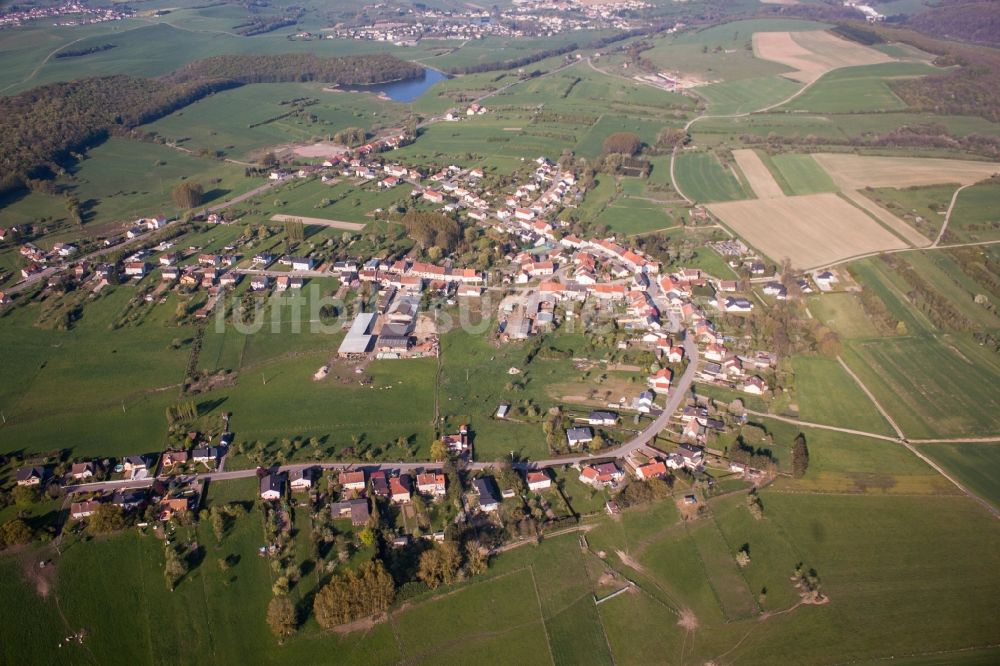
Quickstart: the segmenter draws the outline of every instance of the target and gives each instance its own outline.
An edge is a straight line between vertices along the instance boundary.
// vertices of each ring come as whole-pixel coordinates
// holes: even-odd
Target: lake
[[[344,90],[360,92],[368,92],[376,94],[383,94],[394,101],[402,103],[410,103],[421,97],[428,89],[438,82],[449,78],[446,74],[432,69],[425,69],[421,77],[406,80],[366,86],[343,87]]]

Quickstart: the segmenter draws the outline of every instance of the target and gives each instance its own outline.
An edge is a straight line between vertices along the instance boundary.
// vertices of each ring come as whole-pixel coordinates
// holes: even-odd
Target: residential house
[[[393,503],[406,503],[410,502],[412,493],[411,488],[411,480],[408,474],[402,474],[397,477],[391,477],[389,480],[390,498]]]
[[[162,468],[170,468],[176,465],[181,465],[186,464],[189,460],[189,451],[185,450],[166,450],[162,456]]]
[[[544,470],[537,470],[535,471],[530,471],[526,474],[526,478],[528,489],[535,492],[547,489],[551,487],[551,479],[548,473]]]
[[[312,467],[298,470],[294,470],[289,473],[290,487],[293,492],[297,492],[308,491],[312,488],[315,470],[316,469]]]
[[[158,505],[159,507],[158,517],[160,521],[168,521],[173,518],[175,514],[185,512],[190,509],[190,500],[186,497],[175,497],[173,498],[163,498]]]
[[[221,455],[221,450],[217,447],[202,447],[196,448],[192,451],[192,460],[197,463],[212,464],[216,463]]]
[[[581,444],[591,442],[594,438],[592,429],[588,427],[575,427],[567,429],[566,433],[568,445],[571,447],[575,447]]]
[[[667,475],[667,469],[665,463],[661,461],[655,461],[636,467],[636,477],[641,480],[648,480],[654,478],[660,478]]]
[[[618,415],[612,412],[604,411],[592,411],[588,416],[587,420],[589,425],[606,426],[613,426],[617,424],[618,419]]]
[[[650,413],[650,412],[654,405],[655,394],[651,391],[643,391],[633,402],[633,408],[640,413]]]
[[[671,384],[672,374],[670,370],[666,368],[662,368],[652,375],[648,380],[648,385],[652,388],[654,392],[663,394],[668,393]]]
[[[600,464],[587,466],[581,471],[580,480],[582,482],[595,487],[604,486],[613,486],[622,478],[623,472],[616,462],[609,462]]]
[[[102,502],[95,500],[87,500],[89,501],[73,502],[71,505],[70,515],[72,519],[79,520],[93,515],[101,505]]]
[[[697,470],[703,467],[704,461],[704,455],[702,447],[684,443],[678,445],[677,452],[683,460],[684,467],[693,470]]]
[[[353,526],[362,526],[367,524],[370,518],[370,510],[367,498],[356,498],[333,503],[331,505],[331,513],[334,518],[340,518],[350,516]]]
[[[747,379],[741,388],[743,392],[754,395],[762,395],[769,389],[765,381],[758,376],[752,376]]]
[[[485,476],[474,479],[473,484],[475,490],[479,498],[479,508],[485,512],[495,512],[499,507],[500,502],[497,495],[495,483],[492,477]]]
[[[261,477],[259,486],[261,499],[271,501],[279,500],[282,497],[284,489],[284,475],[277,473],[272,473]]]
[[[41,466],[34,466],[17,469],[15,476],[17,486],[36,486],[41,484],[46,475],[46,469]]]
[[[390,488],[386,473],[383,469],[378,471],[373,472],[370,478],[372,490],[373,494],[378,497],[390,497]]]
[[[74,480],[83,480],[93,478],[96,471],[96,467],[95,463],[91,461],[75,463],[71,466],[70,475]]]
[[[442,473],[436,473],[426,472],[417,475],[417,491],[422,494],[434,496],[444,496],[446,493],[446,476]]]

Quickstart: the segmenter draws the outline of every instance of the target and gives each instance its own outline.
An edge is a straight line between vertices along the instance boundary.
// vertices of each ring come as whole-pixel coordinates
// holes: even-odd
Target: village
[[[625,0],[596,3],[568,1],[560,2],[547,2],[539,0],[515,0],[512,7],[494,13],[485,9],[463,8],[462,12],[419,5],[400,12],[391,11],[367,25],[336,25],[325,33],[327,39],[350,39],[389,42],[402,46],[414,46],[419,40],[482,39],[489,37],[548,37],[571,31],[617,28],[627,30],[638,27],[639,23],[627,17],[629,13],[652,6],[641,0]]]

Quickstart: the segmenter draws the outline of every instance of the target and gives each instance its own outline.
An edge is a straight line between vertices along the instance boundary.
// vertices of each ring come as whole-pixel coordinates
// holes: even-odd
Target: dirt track
[[[360,231],[364,229],[366,225],[362,223],[357,223],[319,218],[279,214],[270,217],[272,221],[284,222],[289,221],[301,221],[307,225],[321,226],[352,231]]]

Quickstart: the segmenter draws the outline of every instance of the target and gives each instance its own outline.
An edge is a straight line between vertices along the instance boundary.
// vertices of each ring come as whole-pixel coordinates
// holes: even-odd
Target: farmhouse
[[[356,317],[343,341],[338,349],[338,356],[345,358],[366,354],[370,351],[375,336],[371,335],[370,331],[376,317],[376,313],[360,313]]]

